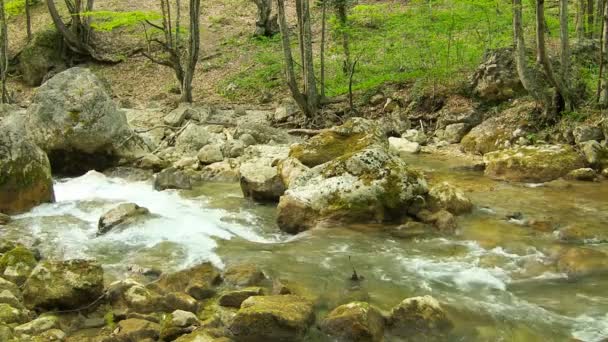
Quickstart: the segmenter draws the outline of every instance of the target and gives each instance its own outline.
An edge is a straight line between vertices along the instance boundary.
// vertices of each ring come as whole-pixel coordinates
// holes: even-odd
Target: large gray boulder
[[[147,151],[148,147],[129,127],[125,113],[119,109],[110,96],[105,84],[94,74],[88,69],[78,67],[69,69],[56,75],[38,89],[27,112],[27,120],[26,124],[28,132],[37,145],[52,156],[57,153],[68,159],[76,159],[76,156],[93,155],[98,157],[89,159],[92,162],[99,162],[101,156],[106,156],[111,158],[132,157]]]
[[[244,196],[260,202],[268,201],[276,201],[284,194],[285,187],[276,167],[271,165],[270,160],[266,158],[257,158],[242,164],[239,169],[240,177],[240,184]]]
[[[60,47],[62,43],[62,36],[54,29],[47,29],[36,33],[23,49],[19,55],[19,67],[23,81],[28,85],[35,87],[41,85],[50,72],[62,71],[66,66],[62,56],[62,52]]]
[[[0,169],[0,212],[7,214],[17,214],[28,210],[41,203],[54,201],[54,194],[50,162],[45,153],[31,141],[26,138],[22,117],[17,113],[4,118],[0,123]]]
[[[471,86],[475,95],[484,100],[492,102],[503,101],[512,98],[523,91],[523,87],[518,76],[514,59],[514,54],[512,48],[504,48],[495,50],[488,51],[483,61],[471,78]]]
[[[98,235],[102,235],[118,227],[118,226],[131,224],[135,222],[139,219],[150,214],[149,210],[147,208],[141,207],[134,203],[122,203],[104,214],[99,220],[98,225]]]
[[[379,222],[404,214],[413,203],[428,192],[426,182],[421,174],[411,169],[397,156],[389,153],[386,138],[382,136],[372,121],[360,119],[347,122],[343,127],[336,127],[321,134],[304,144],[292,146],[290,156],[299,159],[303,164],[316,165],[310,169],[303,171],[302,175],[290,181],[289,188],[281,198],[278,207],[278,224],[281,229],[290,233],[296,233],[312,228],[322,221],[328,220],[342,222]]]

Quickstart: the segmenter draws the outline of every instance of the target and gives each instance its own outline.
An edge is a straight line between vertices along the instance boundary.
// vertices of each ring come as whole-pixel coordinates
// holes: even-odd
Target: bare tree
[[[284,54],[287,83],[294,99],[307,118],[311,119],[315,117],[319,106],[319,97],[317,91],[314,69],[312,42],[312,32],[310,18],[309,0],[296,0],[296,8],[298,23],[298,37],[300,52],[302,60],[303,86],[303,90],[301,91],[297,80],[294,67],[295,63],[291,49],[290,35],[290,31],[287,25],[285,10],[284,0],[277,0],[277,5],[279,24],[282,40],[282,45]]]
[[[595,0],[587,0],[587,35],[589,38],[593,38],[595,33],[594,26],[594,5]]]
[[[28,41],[31,40],[32,36],[31,21],[31,6],[30,1],[32,0],[24,0],[25,4],[26,24],[26,29]]]
[[[600,108],[608,108],[608,73],[605,72],[608,67],[608,1],[604,1],[604,10],[602,37],[600,65],[600,77],[598,91],[598,100]]]
[[[348,28],[348,19],[347,12],[348,4],[349,0],[333,0],[336,12],[337,17],[340,23],[340,29],[342,37],[342,45],[344,53],[345,58],[343,68],[344,73],[348,75],[352,72],[352,63],[350,49],[350,42]]]
[[[257,10],[256,29],[254,35],[259,36],[265,36],[270,37],[277,33],[278,29],[277,16],[272,14],[272,0],[251,0],[256,4],[258,11]]]
[[[146,39],[148,43],[148,51],[143,53],[152,62],[172,68],[180,85],[181,97],[182,102],[193,102],[192,89],[192,83],[199,57],[200,49],[200,0],[189,0],[189,30],[188,45],[185,49],[180,36],[182,29],[180,22],[181,16],[181,5],[180,0],[175,0],[175,18],[173,18],[170,0],[160,0],[162,16],[162,22],[160,25],[147,21],[148,25],[162,32],[163,40],[151,36],[145,31]],[[154,44],[160,48],[160,53],[156,53],[151,46]]]
[[[2,92],[0,100],[1,103],[8,103],[9,99],[7,88],[7,77],[9,60],[8,59],[8,32],[5,9],[5,4],[4,0],[0,0],[0,70],[1,92]]]
[[[581,40],[585,35],[585,17],[586,7],[585,0],[577,0],[577,4],[576,5],[577,9],[576,20],[576,35],[579,40]]]
[[[64,23],[62,18],[58,11],[54,0],[47,0],[47,6],[53,22],[57,30],[62,36],[67,48],[71,54],[89,58],[101,62],[117,63],[119,59],[103,55],[96,50],[91,41],[91,37],[92,31],[90,25],[90,16],[84,15],[93,11],[94,5],[94,0],[86,0],[86,4],[81,0],[64,0],[70,16],[71,20],[69,24]]]

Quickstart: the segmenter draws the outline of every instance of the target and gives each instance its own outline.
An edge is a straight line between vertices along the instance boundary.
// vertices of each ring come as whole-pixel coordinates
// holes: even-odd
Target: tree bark
[[[312,40],[312,29],[309,4],[309,0],[303,0],[303,16],[302,20],[303,26],[303,39],[305,59],[302,62],[304,69],[304,90],[309,108],[315,113],[319,103],[319,99],[314,70],[314,60]]]
[[[576,27],[576,35],[579,40],[583,39],[585,35],[585,15],[586,9],[585,0],[578,0],[577,3]]]
[[[307,100],[304,94],[300,91],[298,86],[294,67],[294,63],[289,36],[289,30],[286,19],[284,0],[277,0],[278,21],[281,34],[282,46],[285,62],[285,70],[287,83],[293,98],[296,102],[307,118],[311,118],[315,113],[316,108],[314,109],[309,108]]]
[[[561,53],[560,57],[561,65],[561,80],[557,81],[560,85],[559,86],[566,110],[572,110],[573,108],[570,91],[570,55],[569,32],[568,0],[560,0],[560,37]]]
[[[522,0],[513,0],[513,27],[515,46],[515,59],[517,72],[520,80],[525,90],[545,107],[549,104],[548,97],[545,93],[542,86],[531,70],[528,65],[526,53],[526,48],[523,27],[523,15]]]
[[[200,0],[190,0],[189,5],[190,32],[189,37],[189,53],[184,76],[184,80],[182,84],[182,102],[186,102],[190,103],[193,101],[192,90],[192,82],[199,56],[200,48]]]
[[[325,56],[326,34],[326,24],[327,0],[322,0],[322,21],[321,36],[320,59],[321,57],[320,66],[320,73],[321,71],[320,81],[321,99],[325,99]]]
[[[270,37],[277,33],[277,28],[278,24],[276,15],[272,15],[272,0],[251,0],[256,4],[257,8],[257,14],[255,36],[265,36]]]
[[[604,1],[604,11],[602,39],[601,52],[600,75],[600,82],[599,103],[600,108],[608,108],[608,74],[605,69],[608,68],[608,1]]]
[[[589,38],[593,38],[594,36],[595,31],[594,26],[594,1],[596,0],[587,0],[587,35]]]
[[[9,62],[8,57],[8,30],[6,18],[5,8],[5,4],[4,0],[0,0],[0,80],[1,94],[0,103],[8,103],[9,99],[7,87],[8,66]]]
[[[31,10],[30,5],[31,7],[30,1],[32,0],[25,0],[25,4],[26,24],[26,28],[28,42],[32,37],[31,22]]]
[[[344,53],[345,59],[343,68],[345,74],[349,75],[351,71],[352,65],[349,40],[348,27],[347,7],[346,0],[336,0],[336,6],[337,16],[341,26],[342,36],[342,42]]]

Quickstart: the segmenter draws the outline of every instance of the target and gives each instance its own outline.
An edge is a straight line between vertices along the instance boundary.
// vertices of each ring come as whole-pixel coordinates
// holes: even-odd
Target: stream
[[[454,341],[567,341],[575,338],[584,341],[599,341],[608,337],[608,275],[589,277],[573,281],[558,272],[550,256],[561,244],[553,233],[539,232],[504,218],[510,213],[521,212],[527,218],[546,219],[564,226],[574,223],[596,229],[606,229],[608,224],[608,182],[592,183],[575,182],[555,185],[510,184],[490,180],[481,173],[461,168],[463,162],[435,155],[420,155],[407,160],[414,166],[423,169],[431,182],[448,181],[464,190],[476,206],[474,213],[458,218],[459,232],[454,236],[423,239],[399,239],[386,232],[392,227],[384,225],[361,225],[322,228],[292,236],[281,233],[275,225],[275,206],[255,204],[243,198],[238,184],[208,184],[190,191],[154,191],[150,183],[111,178],[93,171],[77,178],[55,180],[56,203],[42,205],[16,218],[3,232],[5,236],[37,246],[44,256],[58,258],[95,258],[104,265],[108,282],[128,276],[127,264],[167,271],[179,270],[202,261],[210,261],[219,267],[238,262],[255,262],[270,276],[294,283],[319,297],[318,315],[322,316],[338,305],[354,300],[365,300],[387,311],[405,298],[430,294],[441,302],[454,322]],[[149,209],[155,216],[147,221],[97,237],[97,221],[102,214],[120,202],[134,202]],[[365,279],[360,286],[353,286],[349,280],[353,266]],[[608,252],[608,244],[590,241],[588,247]],[[310,341],[323,341],[322,337],[311,336]]]

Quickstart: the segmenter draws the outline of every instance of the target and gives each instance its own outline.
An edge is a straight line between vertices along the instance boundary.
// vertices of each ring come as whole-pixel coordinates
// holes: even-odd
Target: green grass
[[[122,27],[129,27],[137,25],[147,20],[153,21],[161,19],[161,14],[154,12],[134,11],[126,12],[104,11],[94,11],[82,13],[83,16],[87,16],[93,19],[91,26],[94,30],[109,32]]]

